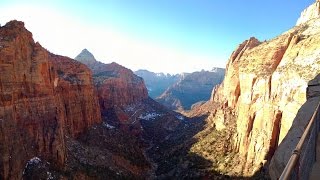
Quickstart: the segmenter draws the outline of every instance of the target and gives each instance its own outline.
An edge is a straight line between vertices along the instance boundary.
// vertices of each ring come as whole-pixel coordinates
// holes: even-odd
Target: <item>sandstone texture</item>
[[[227,64],[226,73],[224,81],[220,86],[214,89],[211,101],[218,102],[225,108],[229,107],[235,110],[236,118],[236,132],[232,140],[235,151],[240,153],[244,159],[243,173],[246,175],[251,175],[267,161],[271,159],[278,146],[287,134],[299,109],[306,102],[306,90],[308,82],[320,73],[320,52],[319,48],[320,38],[319,34],[320,30],[320,19],[311,19],[311,20],[293,28],[277,37],[268,41],[260,42],[255,38],[251,38],[245,41],[232,53]],[[288,148],[286,152],[291,152]]]
[[[320,93],[320,87],[318,82],[316,86],[312,86],[312,90],[308,91],[308,100],[302,105],[293,121],[292,125],[286,136],[281,143],[277,149],[270,163],[269,172],[271,179],[279,179],[292,154],[304,132],[305,128],[309,122],[320,100],[319,91]],[[311,153],[309,154],[305,154],[305,148],[304,148],[301,154],[301,158],[306,158],[301,161],[311,160],[311,163],[314,158]],[[308,164],[309,168],[309,172],[305,166],[302,170],[307,172],[301,172],[309,174],[311,171],[312,164]],[[315,143],[315,139],[310,139],[310,144],[314,140]],[[309,140],[305,143],[304,147],[308,144]],[[318,75],[317,79],[319,82],[320,78]]]
[[[85,64],[93,71],[93,75],[95,86],[97,90],[99,97],[100,106],[102,111],[115,106],[123,106],[143,100],[148,99],[148,93],[144,83],[143,79],[134,74],[131,70],[124,67],[116,63],[106,64],[96,61],[94,57],[88,50],[84,49],[75,59]]]
[[[170,135],[183,121],[185,117],[171,111],[149,98],[143,80],[131,71],[115,63],[105,64],[95,61],[93,55],[84,49],[84,57],[89,58],[88,62],[94,64],[93,72],[84,64],[66,57],[52,54],[42,47],[39,43],[35,43],[30,32],[24,28],[24,22],[12,21],[0,28],[0,166],[0,179],[138,179],[142,179],[152,176],[154,165],[150,166],[150,161],[143,150],[147,146],[152,146],[152,142],[161,141]]]
[[[99,73],[94,74],[94,81],[98,92],[100,105],[102,110],[104,110],[114,106],[123,106],[131,104],[148,98],[148,93],[144,83],[143,79],[137,76],[130,70],[116,63],[106,64],[104,71]]]
[[[101,121],[100,113],[97,99],[94,93],[93,81],[91,77],[91,71],[83,65],[75,61],[68,58],[54,55],[45,50],[40,44],[33,41],[31,33],[25,29],[23,22],[15,21],[11,21],[4,26],[0,27],[0,137],[0,179],[21,179],[27,162],[31,159],[36,156],[46,159],[55,164],[62,165],[66,160],[66,150],[64,137],[67,136],[75,137],[85,130],[93,124]],[[73,116],[69,116],[72,112]]]
[[[142,133],[140,121],[134,121],[134,119],[129,116],[125,109],[129,105],[141,102],[148,99],[148,92],[146,87],[142,78],[134,74],[131,70],[124,67],[114,62],[110,64],[105,64],[96,60],[92,54],[85,48],[75,59],[80,62],[84,63],[86,65],[92,70],[93,74],[95,90],[98,96],[101,112],[104,119],[111,123],[110,120],[115,125],[119,125],[121,130],[129,131],[135,135],[139,135]]]
[[[101,122],[101,118],[100,111],[97,94],[93,85],[92,72],[85,65],[67,57],[56,55],[49,53],[49,59],[56,69],[58,76],[58,83],[55,89],[56,93],[60,93],[60,101],[63,103],[66,119],[64,126],[65,130],[72,136],[70,137],[76,137],[90,127],[97,123]]]

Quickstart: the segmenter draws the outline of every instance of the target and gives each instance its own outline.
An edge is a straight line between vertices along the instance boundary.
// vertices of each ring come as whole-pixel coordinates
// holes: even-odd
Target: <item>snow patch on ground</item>
[[[153,120],[157,117],[161,117],[163,115],[153,112],[151,113],[147,113],[144,115],[141,114],[139,117],[140,119],[147,120]]]
[[[41,163],[41,159],[37,157],[34,157],[28,161],[27,164],[28,165],[34,165],[39,163],[40,161]]]
[[[23,172],[23,176],[24,175],[26,170],[28,167],[28,166],[32,165],[36,165],[40,163],[41,161],[41,159],[37,157],[34,157],[32,158],[26,163],[25,168]]]
[[[129,105],[127,105],[124,109],[124,111],[128,113],[132,113],[136,111],[137,109],[141,109],[141,106],[143,106],[143,103],[141,102],[135,102],[137,103],[133,103]]]
[[[134,105],[130,105],[125,108],[125,112],[133,112],[135,110],[135,106]]]
[[[103,122],[103,126],[108,128],[109,129],[114,129],[115,127],[105,122]]]
[[[47,180],[51,180],[54,179],[54,178],[51,173],[52,172],[47,172]]]
[[[176,118],[182,121],[183,119],[184,121],[184,117],[180,115],[177,115]]]

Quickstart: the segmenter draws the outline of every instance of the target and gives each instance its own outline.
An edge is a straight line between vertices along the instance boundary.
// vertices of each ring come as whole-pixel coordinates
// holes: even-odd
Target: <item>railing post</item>
[[[300,172],[300,155],[299,158],[297,162],[296,169],[296,179],[299,180],[300,180],[301,173]]]

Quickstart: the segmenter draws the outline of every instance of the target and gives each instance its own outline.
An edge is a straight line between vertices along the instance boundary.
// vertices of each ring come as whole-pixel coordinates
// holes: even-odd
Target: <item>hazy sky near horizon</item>
[[[41,45],[53,53],[68,56],[73,58],[80,53],[82,49],[86,48],[95,55],[96,59],[105,63],[116,62],[133,70],[144,69],[156,72],[166,72],[171,73],[190,72],[204,69],[209,70],[215,67],[224,67],[232,51],[242,42],[252,36],[257,37],[261,41],[275,37],[294,26],[302,10],[316,0],[301,0],[297,1],[287,0],[270,0],[266,1],[248,0],[231,0],[227,1],[209,0],[87,0],[41,0],[30,0],[26,1],[18,0],[0,0],[0,21],[2,25],[13,19],[24,21],[28,30],[32,32],[35,41],[39,41]]]

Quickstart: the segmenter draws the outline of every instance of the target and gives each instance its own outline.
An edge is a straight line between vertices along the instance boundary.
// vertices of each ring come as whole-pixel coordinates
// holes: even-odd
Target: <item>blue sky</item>
[[[260,40],[271,39],[294,26],[302,10],[316,0],[301,0],[297,1],[279,0],[258,1],[254,0],[232,0],[228,1],[208,0],[112,0],[44,1],[30,0],[32,1],[2,0],[0,6],[0,21],[1,25],[11,19],[16,19],[25,21],[27,27],[33,34],[36,40],[49,50],[58,54],[74,57],[85,47],[95,55],[98,60],[108,63],[114,61],[134,70],[140,69],[147,69],[152,71],[173,73],[188,72],[203,69],[210,69],[215,66],[224,67],[228,58],[236,46],[253,35]]]

